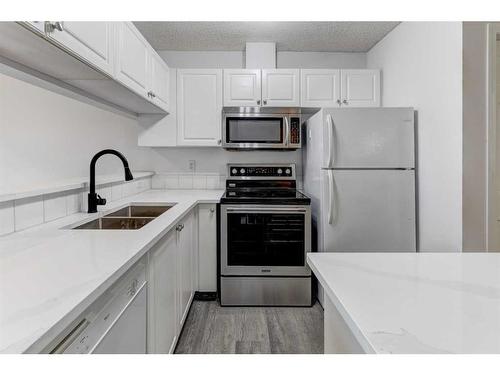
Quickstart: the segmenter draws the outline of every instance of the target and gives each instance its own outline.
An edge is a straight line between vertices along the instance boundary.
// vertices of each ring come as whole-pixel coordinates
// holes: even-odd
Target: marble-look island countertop
[[[91,303],[138,260],[165,234],[174,227],[175,223],[199,203],[217,203],[223,194],[223,190],[151,190],[99,207],[100,213],[94,214],[80,213],[0,238],[0,352],[7,353],[36,352],[48,344],[51,338],[63,329],[83,312]],[[131,202],[176,203],[173,207],[166,212],[138,230],[79,230],[63,229],[67,226],[85,219],[96,217],[107,211],[120,207]]]
[[[365,352],[372,353],[500,353],[500,254],[486,253],[309,253],[307,261],[331,301]]]

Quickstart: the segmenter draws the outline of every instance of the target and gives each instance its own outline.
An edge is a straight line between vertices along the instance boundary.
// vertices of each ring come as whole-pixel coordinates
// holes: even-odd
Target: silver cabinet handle
[[[348,103],[346,99],[345,99],[341,102],[346,105],[348,104]]]
[[[156,96],[157,95],[153,92],[151,92],[151,95],[154,99]]]
[[[46,21],[45,26],[45,31],[48,33],[54,32],[56,30],[60,31],[64,31],[63,23],[59,21],[55,22]]]
[[[263,104],[266,105],[267,105],[267,100],[263,100]]]
[[[221,140],[220,138],[217,142],[218,145],[221,145]]]
[[[210,212],[213,213],[215,212],[215,208],[210,208]]]
[[[257,100],[257,105],[260,105],[261,101],[262,100]]]
[[[336,101],[339,106],[340,106],[342,102],[341,101],[340,99],[336,99],[338,100]]]

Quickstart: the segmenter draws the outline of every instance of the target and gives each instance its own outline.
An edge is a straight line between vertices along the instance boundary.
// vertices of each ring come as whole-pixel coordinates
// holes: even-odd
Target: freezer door
[[[397,252],[416,251],[415,179],[414,170],[322,170],[322,177],[323,205],[322,224],[323,247],[320,251],[335,252]]]
[[[414,111],[409,108],[359,108],[355,109],[329,109],[324,111],[323,122],[323,168],[414,168],[414,146]]]

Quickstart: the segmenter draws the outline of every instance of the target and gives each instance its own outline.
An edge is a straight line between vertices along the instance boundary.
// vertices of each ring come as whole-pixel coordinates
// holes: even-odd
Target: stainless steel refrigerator
[[[417,248],[415,164],[415,138],[414,111],[410,108],[359,108],[355,109],[323,109],[306,122],[303,156],[303,171],[304,191],[312,198],[312,217],[317,235],[317,251],[338,252],[415,252]]]

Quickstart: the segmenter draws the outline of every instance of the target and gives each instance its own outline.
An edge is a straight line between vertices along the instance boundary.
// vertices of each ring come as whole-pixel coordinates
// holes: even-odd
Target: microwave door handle
[[[288,117],[284,117],[285,123],[285,134],[284,145],[287,146],[289,145],[289,124]]]

